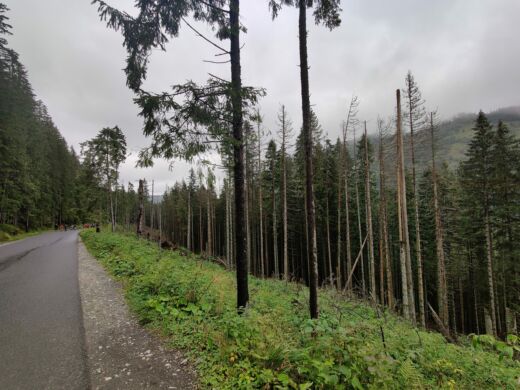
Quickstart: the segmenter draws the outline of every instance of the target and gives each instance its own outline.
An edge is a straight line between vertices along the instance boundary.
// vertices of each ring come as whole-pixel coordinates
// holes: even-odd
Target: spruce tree
[[[461,164],[461,180],[465,195],[466,207],[471,207],[473,214],[477,217],[475,223],[478,224],[479,230],[485,241],[485,248],[488,294],[488,308],[491,319],[491,332],[496,336],[497,330],[494,272],[494,257],[493,236],[491,223],[492,213],[492,179],[493,171],[492,156],[493,140],[495,135],[492,127],[484,113],[480,111],[474,125],[473,130],[474,134],[467,152],[466,153],[467,160]]]

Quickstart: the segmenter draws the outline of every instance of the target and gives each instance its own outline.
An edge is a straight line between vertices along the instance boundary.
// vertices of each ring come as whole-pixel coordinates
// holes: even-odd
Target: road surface
[[[90,388],[78,277],[77,246],[77,232],[51,232],[0,247],[0,389],[85,389]]]
[[[165,347],[164,341],[143,329],[127,307],[120,284],[109,277],[103,268],[87,251],[83,244],[79,242],[77,231],[47,233],[21,241],[0,246],[0,390],[29,389],[41,389],[64,390],[87,389],[106,390],[181,389],[186,390],[196,388],[196,374],[182,353]]]

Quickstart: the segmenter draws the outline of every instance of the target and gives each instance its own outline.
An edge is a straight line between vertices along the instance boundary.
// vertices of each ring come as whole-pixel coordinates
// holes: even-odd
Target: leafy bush
[[[6,224],[0,224],[0,232],[6,233],[6,234],[10,236],[14,236],[22,232],[21,231],[17,226]]]
[[[519,388],[520,363],[490,350],[447,344],[441,335],[417,330],[391,313],[380,313],[363,303],[346,299],[332,290],[320,290],[320,317],[317,321],[308,319],[307,289],[301,285],[274,280],[250,279],[251,299],[250,306],[242,316],[237,315],[235,309],[236,289],[234,275],[215,264],[202,261],[194,255],[182,256],[178,252],[161,251],[153,244],[120,234],[85,232],[81,234],[88,248],[114,276],[123,282],[128,302],[143,324],[163,332],[173,347],[184,349],[199,370],[201,383],[204,387],[223,389],[262,388],[266,389],[461,388]],[[382,328],[386,339],[384,344],[381,335]]]

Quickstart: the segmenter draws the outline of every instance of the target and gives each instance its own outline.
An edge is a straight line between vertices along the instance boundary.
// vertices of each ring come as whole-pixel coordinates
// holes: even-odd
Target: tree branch
[[[187,22],[185,18],[182,18],[183,22],[193,31],[199,36],[212,45],[223,52],[225,54],[230,54],[229,51],[226,50],[209,39],[203,35],[190,24]]]

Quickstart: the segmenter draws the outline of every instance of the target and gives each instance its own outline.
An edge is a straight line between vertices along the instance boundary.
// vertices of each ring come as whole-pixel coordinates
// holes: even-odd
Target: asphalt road
[[[51,232],[0,247],[0,390],[20,389],[89,389],[89,379],[78,277],[77,232]]]

